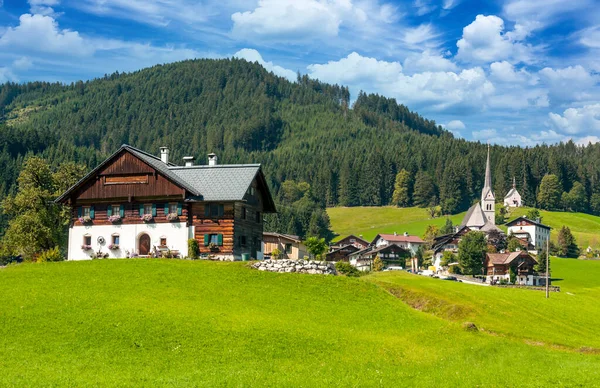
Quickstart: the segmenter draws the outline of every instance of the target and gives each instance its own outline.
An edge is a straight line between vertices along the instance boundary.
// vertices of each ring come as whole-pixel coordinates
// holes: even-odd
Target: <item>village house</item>
[[[345,245],[338,248],[332,250],[326,254],[326,261],[334,261],[336,262],[340,261],[344,261],[348,262],[351,254],[356,252],[360,250],[359,248],[354,245]]]
[[[390,266],[400,266],[404,267],[406,259],[411,257],[411,250],[394,243],[391,244],[381,245],[380,246],[372,245],[362,250],[350,254],[349,257],[350,264],[362,271],[372,271],[373,261],[376,257],[379,257],[385,267]]]
[[[502,280],[510,281],[510,275],[511,269],[515,276],[515,284],[535,286],[545,284],[545,278],[535,272],[534,267],[537,263],[536,259],[529,253],[525,251],[516,251],[518,252],[496,253],[487,253],[484,262],[484,267],[486,274],[486,281],[489,283],[496,283]]]
[[[348,236],[339,240],[330,246],[330,251],[336,250],[342,247],[346,246],[351,245],[359,249],[363,249],[369,246],[369,242],[363,239],[362,236],[357,237],[353,235]]]
[[[513,236],[522,241],[522,244],[527,243],[528,248],[534,248],[529,250],[537,252],[545,248],[550,237],[551,228],[548,226],[541,223],[539,219],[534,221],[522,216],[511,221],[506,224],[508,228],[508,235]]]
[[[453,233],[441,236],[435,238],[432,245],[433,255],[433,265],[436,269],[438,271],[442,270],[442,263],[441,263],[444,252],[448,251],[454,254],[458,254],[458,245],[464,235],[470,231],[469,227],[464,226],[460,227],[457,227],[455,233]]]
[[[216,155],[209,154],[208,165],[194,165],[194,157],[184,157],[185,166],[177,166],[169,161],[169,149],[165,147],[160,148],[160,158],[125,144],[59,197],[56,201],[72,207],[72,219],[69,231],[68,260],[82,260],[100,256],[119,258],[138,255],[143,256],[158,255],[166,251],[184,257],[188,255],[188,239],[197,239],[201,253],[220,260],[238,260],[244,258],[261,258],[261,251],[263,235],[263,214],[276,211],[266,180],[259,164],[233,165],[218,165]]]
[[[291,259],[295,260],[302,259],[308,255],[308,251],[306,247],[298,236],[269,232],[263,232],[263,254],[265,258],[271,258],[274,250],[277,249],[283,259]]]
[[[370,245],[377,248],[393,244],[399,245],[398,246],[409,251],[411,255],[415,255],[419,247],[424,245],[426,243],[419,236],[413,236],[406,233],[399,235],[397,233],[391,234],[378,234],[374,239]]]

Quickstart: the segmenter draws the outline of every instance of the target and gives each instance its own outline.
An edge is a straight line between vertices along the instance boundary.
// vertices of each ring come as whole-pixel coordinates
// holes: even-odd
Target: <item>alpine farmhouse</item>
[[[221,260],[239,260],[243,258],[262,258],[263,214],[277,211],[260,164],[232,165],[218,165],[216,155],[210,153],[208,165],[194,165],[194,157],[184,157],[185,166],[177,166],[169,161],[169,149],[165,147],[160,148],[160,158],[130,146],[124,145],[113,154],[55,200],[72,208],[72,218],[69,231],[67,260],[83,260],[98,257],[116,258],[157,255],[166,251],[181,257],[188,256],[188,239],[194,239],[198,242],[200,253]]]

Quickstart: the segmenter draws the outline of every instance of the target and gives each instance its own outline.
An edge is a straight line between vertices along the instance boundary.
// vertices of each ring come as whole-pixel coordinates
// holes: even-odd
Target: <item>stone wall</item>
[[[260,261],[252,264],[252,267],[261,271],[296,273],[318,274],[325,275],[337,275],[334,263],[322,261],[304,260],[276,260],[270,259],[268,260]]]

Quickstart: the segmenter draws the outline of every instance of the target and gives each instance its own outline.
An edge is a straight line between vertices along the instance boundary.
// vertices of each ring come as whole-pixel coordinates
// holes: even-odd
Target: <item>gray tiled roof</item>
[[[243,199],[247,191],[260,169],[260,165],[256,164],[251,164],[247,165],[227,165],[205,166],[179,167],[169,167],[169,172],[188,184],[197,192],[198,192],[204,201],[238,201]]]

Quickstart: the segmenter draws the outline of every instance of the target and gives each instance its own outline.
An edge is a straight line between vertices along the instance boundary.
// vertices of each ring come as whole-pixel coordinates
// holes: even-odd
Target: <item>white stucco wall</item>
[[[522,226],[517,225],[508,227],[508,235],[512,234],[518,234],[521,232],[526,232],[530,234],[531,238],[531,243],[535,246],[536,250],[539,250],[546,246],[550,231],[547,229],[539,227],[535,225],[530,225]]]
[[[405,249],[409,250],[412,254],[413,255],[415,255],[417,251],[419,246],[423,244],[420,243],[404,242],[397,242],[393,243]],[[376,247],[377,247],[385,246],[393,244],[391,242],[384,239],[385,238],[380,238],[375,243]]]
[[[523,206],[522,204],[522,200],[520,194],[517,192],[513,192],[510,196],[505,198],[504,201],[504,205],[507,207],[519,207]],[[516,206],[515,204],[516,201]]]
[[[102,253],[108,253],[110,258],[122,258],[126,257],[126,251],[133,252],[138,252],[138,245],[139,237],[144,233],[149,234],[151,241],[151,245],[150,249],[160,244],[160,237],[167,237],[167,245],[170,249],[179,251],[181,256],[184,257],[188,255],[187,245],[187,241],[193,234],[193,227],[187,227],[185,222],[175,222],[171,223],[146,223],[130,225],[123,225],[119,224],[107,225],[74,226],[69,229],[68,260],[82,260],[91,259],[92,252],[97,252],[100,248]],[[120,250],[109,250],[108,247],[112,242],[112,234],[119,234],[120,240]],[[91,240],[92,250],[83,251],[81,248],[85,234],[91,235]],[[102,246],[97,242],[100,236],[104,237],[105,242]]]

